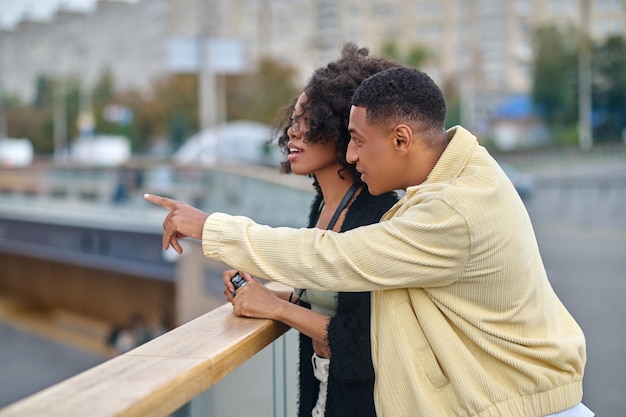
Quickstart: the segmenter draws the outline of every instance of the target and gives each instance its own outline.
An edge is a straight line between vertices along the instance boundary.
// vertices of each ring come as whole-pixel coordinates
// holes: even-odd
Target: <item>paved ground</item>
[[[613,417],[626,415],[626,330],[626,194],[626,160],[621,164],[612,164],[592,170],[594,174],[605,172],[607,178],[622,178],[621,186],[616,182],[612,186],[574,185],[540,188],[527,206],[533,222],[548,275],[557,293],[585,332],[587,343],[587,363],[584,384],[584,401],[598,416]],[[570,177],[582,172],[581,178],[589,178],[590,170],[579,167],[568,172]]]
[[[4,406],[63,380],[68,378],[101,362],[101,358],[66,345],[44,339],[34,334],[19,330],[0,321],[0,407]]]

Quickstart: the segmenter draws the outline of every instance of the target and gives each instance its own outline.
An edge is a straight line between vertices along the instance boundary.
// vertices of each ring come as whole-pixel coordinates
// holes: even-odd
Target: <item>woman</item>
[[[237,290],[233,297],[230,281],[237,271],[224,271],[225,297],[233,303],[235,315],[278,320],[300,331],[299,416],[375,416],[373,395],[374,373],[371,357],[369,317],[370,307],[370,293],[338,293],[306,289],[296,289],[292,292],[271,292],[248,274],[239,272],[248,283]],[[345,156],[350,136],[347,129],[352,95],[361,82],[371,75],[396,65],[386,60],[370,57],[367,49],[359,49],[355,44],[345,44],[339,59],[315,71],[297,100],[285,109],[280,128],[283,133],[277,142],[288,158],[282,165],[282,171],[311,176],[317,193],[310,209],[308,226],[341,232],[363,225],[374,223],[398,200],[394,192],[375,197],[368,192],[354,166],[347,163]]]

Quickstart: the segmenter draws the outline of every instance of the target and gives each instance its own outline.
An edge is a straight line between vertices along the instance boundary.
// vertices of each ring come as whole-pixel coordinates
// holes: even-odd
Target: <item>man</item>
[[[582,403],[582,381],[586,356],[584,334],[556,296],[547,278],[530,219],[518,194],[497,163],[467,130],[460,126],[444,131],[446,107],[442,92],[426,74],[410,68],[394,68],[368,78],[354,93],[349,125],[352,137],[346,156],[355,165],[373,195],[396,189],[406,189],[406,195],[375,225],[361,227],[341,234],[315,229],[270,228],[256,224],[249,219],[217,213],[209,215],[190,206],[156,196],[146,196],[147,200],[170,210],[164,222],[163,246],[182,251],[178,238],[191,237],[201,239],[205,255],[264,278],[294,286],[342,291],[372,291],[372,353],[376,376],[375,398],[378,416],[526,416],[593,416]]]

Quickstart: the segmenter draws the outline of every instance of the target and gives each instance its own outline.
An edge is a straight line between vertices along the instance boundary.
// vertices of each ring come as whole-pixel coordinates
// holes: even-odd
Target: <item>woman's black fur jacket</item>
[[[376,417],[373,395],[374,385],[374,372],[371,356],[370,323],[370,292],[346,293],[342,292],[338,294],[336,315],[331,318],[328,327],[328,341],[332,357],[330,362],[327,403],[325,417]],[[382,216],[398,199],[396,193],[388,193],[374,197],[364,188],[349,207],[340,232],[378,222]],[[310,417],[318,395],[319,383],[313,374],[311,360],[313,352],[311,339],[300,333],[299,376],[299,417]],[[309,227],[314,227],[317,222],[323,197],[318,194],[312,204],[309,216]]]

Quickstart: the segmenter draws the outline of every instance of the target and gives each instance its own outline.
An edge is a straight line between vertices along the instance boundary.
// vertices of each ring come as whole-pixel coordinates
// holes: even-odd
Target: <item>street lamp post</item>
[[[7,136],[7,126],[6,113],[4,103],[4,92],[2,84],[2,82],[0,79],[0,139],[6,138]]]
[[[55,162],[62,162],[66,156],[67,134],[67,118],[65,102],[65,82],[61,76],[55,80],[53,87],[53,129],[54,151],[54,158]]]
[[[589,26],[590,4],[589,0],[581,0],[580,7],[580,29],[579,60],[578,64],[579,70],[579,145],[582,150],[589,150],[593,145],[592,116],[591,86],[592,70],[591,66]]]

